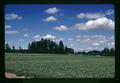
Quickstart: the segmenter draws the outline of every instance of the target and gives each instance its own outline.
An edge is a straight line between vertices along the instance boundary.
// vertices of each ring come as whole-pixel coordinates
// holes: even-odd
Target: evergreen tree
[[[59,52],[60,54],[64,54],[64,45],[62,41],[62,39],[59,43]]]
[[[109,48],[104,48],[104,50],[102,52],[102,56],[109,56],[109,51],[110,53]]]
[[[63,54],[68,53],[66,54],[70,53],[74,53],[74,50],[71,48],[67,48],[67,47],[66,45],[64,49],[64,45],[62,41],[58,42],[60,43],[58,45],[57,43],[52,41],[53,40],[47,39],[43,39],[43,38],[39,41],[34,41],[30,44],[29,42],[28,47],[28,51],[34,53],[50,53]]]
[[[22,53],[22,49],[20,45],[19,48],[19,52]]]
[[[15,53],[15,46],[13,44],[12,48],[12,52]]]
[[[11,49],[8,43],[6,43],[5,46],[5,51],[7,52],[11,52]]]
[[[115,55],[115,49],[113,48],[110,49],[110,54],[108,55],[113,56]]]
[[[28,47],[28,52],[31,52],[31,44],[29,42]]]

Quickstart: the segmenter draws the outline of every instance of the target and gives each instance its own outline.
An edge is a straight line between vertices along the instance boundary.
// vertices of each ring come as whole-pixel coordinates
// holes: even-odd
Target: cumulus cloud
[[[100,44],[101,43],[96,43],[96,42],[91,45],[95,46],[99,46]]]
[[[48,34],[46,35],[41,37],[44,39],[49,39],[54,40],[56,37],[52,35]]]
[[[115,47],[115,43],[114,36],[107,36],[99,34],[100,35],[95,34],[97,35],[77,35],[74,40],[76,40],[76,43],[78,43],[82,46],[79,47],[79,45],[76,49],[79,51],[84,51],[97,50],[102,50],[105,48],[103,47],[114,48]]]
[[[115,45],[115,41],[113,37],[115,36],[107,37],[109,36],[99,35],[79,35],[75,37],[77,38],[76,39],[77,43],[81,44],[82,51],[83,50],[87,50],[85,51],[90,50],[103,50],[105,46],[106,47],[111,48],[113,47],[114,49]],[[89,49],[86,47],[91,47]]]
[[[18,31],[5,31],[5,34],[13,35],[18,33]]]
[[[97,47],[87,47],[85,48],[78,48],[77,51],[79,51],[83,52],[83,51],[87,52],[93,50],[97,50],[99,48]]]
[[[107,43],[112,42],[114,42],[114,40],[111,40],[111,37],[107,38],[106,36],[102,35],[89,35],[91,36],[87,35],[82,35],[84,36],[79,35],[77,36],[76,37],[76,41],[82,44],[83,46],[83,44],[93,46],[94,47],[102,45],[107,45]]]
[[[32,38],[36,41],[38,41],[42,39],[40,38],[46,39],[55,40],[57,38],[55,36],[48,34],[44,36],[37,35]]]
[[[5,25],[5,29],[11,29],[13,27],[10,25]]]
[[[114,14],[114,10],[113,9],[109,9],[104,12],[100,12],[92,13],[88,12],[90,13],[86,12],[88,13],[83,13],[83,12],[77,15],[77,18],[80,19],[96,19],[106,17],[108,15],[113,15]]]
[[[103,18],[99,18],[95,20],[89,20],[85,23],[78,23],[74,25],[75,28],[79,30],[87,30],[92,29],[99,28],[103,27],[102,28],[114,29],[115,24],[114,21],[105,17]]]
[[[10,46],[11,43],[7,41],[5,41],[5,44],[9,44]]]
[[[93,50],[93,47],[87,47],[86,50],[87,51]]]
[[[48,17],[42,21],[51,22],[58,21],[56,20],[58,19],[53,16],[50,16]]]
[[[25,32],[24,37],[28,37],[28,34],[26,33]]]
[[[48,9],[44,11],[49,14],[54,14],[60,11],[60,10],[55,7],[51,8],[48,8]]]
[[[15,19],[20,20],[22,19],[22,17],[16,14],[12,13],[10,14],[6,14],[5,17],[6,20],[17,20]]]
[[[40,35],[36,35],[32,38],[36,41],[40,41],[41,40],[41,36]]]
[[[64,25],[59,25],[61,26],[54,27],[53,30],[62,31],[68,31],[68,28]]]
[[[114,41],[110,41],[109,43],[108,41],[108,46],[111,47],[113,47],[114,49],[115,45],[115,42]]]
[[[81,13],[77,15],[77,18],[82,19],[84,18],[89,19],[95,19],[104,17],[106,16],[102,13]]]

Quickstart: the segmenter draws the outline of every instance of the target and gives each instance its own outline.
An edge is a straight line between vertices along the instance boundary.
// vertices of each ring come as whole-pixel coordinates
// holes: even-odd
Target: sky
[[[5,43],[9,43],[12,47],[14,44],[17,49],[20,46],[25,49],[27,48],[28,44],[29,43],[33,41],[39,41],[41,38],[48,39],[52,40],[58,43],[61,39],[65,45],[72,48],[76,51],[80,51],[99,50],[103,50],[104,48],[105,47],[110,48],[115,47],[115,39],[114,35],[115,27],[114,10],[114,6],[110,4],[34,4],[17,4],[15,5],[6,5],[5,8]]]

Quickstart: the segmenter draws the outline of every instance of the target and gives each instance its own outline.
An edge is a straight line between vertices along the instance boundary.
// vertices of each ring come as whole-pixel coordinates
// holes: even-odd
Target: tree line
[[[13,44],[12,49],[7,42],[7,44],[5,44],[5,52],[9,52],[14,53],[14,52],[18,53],[16,52],[23,53],[49,53],[53,54],[51,53],[56,54],[74,54],[74,50],[72,48],[68,48],[68,47],[64,45],[62,39],[57,45],[57,43],[49,39],[43,39],[43,38],[39,41],[34,41],[28,44],[28,48],[26,49],[22,49],[20,46],[19,49],[15,49],[15,47]]]
[[[86,52],[85,51],[81,52],[77,52],[76,54],[91,55],[95,55],[106,56],[114,56],[115,54],[115,49],[113,48],[104,48],[102,51],[94,50]]]
[[[10,53],[43,53],[58,54],[73,54],[80,55],[78,54],[89,55],[94,55],[109,56],[114,56],[115,54],[115,49],[113,48],[104,48],[102,51],[94,50],[86,52],[85,51],[81,52],[74,52],[74,49],[68,47],[64,45],[62,39],[61,42],[60,40],[58,44],[55,42],[49,39],[43,39],[43,38],[39,41],[34,41],[28,44],[28,48],[26,49],[22,49],[20,45],[19,48],[20,49],[16,49],[14,45],[11,47],[10,46],[7,42],[5,45],[5,52]]]

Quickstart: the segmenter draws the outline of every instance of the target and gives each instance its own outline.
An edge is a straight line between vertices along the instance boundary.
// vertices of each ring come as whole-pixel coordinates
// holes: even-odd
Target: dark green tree
[[[60,54],[64,54],[64,45],[62,41],[62,39],[59,43],[59,52]]]
[[[7,42],[5,45],[5,52],[11,52],[11,48]]]
[[[16,49],[15,51],[15,46],[13,44],[12,48],[12,52],[15,53]]]

